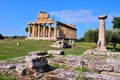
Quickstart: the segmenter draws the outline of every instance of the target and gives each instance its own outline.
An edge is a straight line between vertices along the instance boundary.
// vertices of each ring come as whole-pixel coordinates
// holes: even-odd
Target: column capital
[[[99,14],[98,19],[106,19],[107,17],[107,15],[100,15]]]

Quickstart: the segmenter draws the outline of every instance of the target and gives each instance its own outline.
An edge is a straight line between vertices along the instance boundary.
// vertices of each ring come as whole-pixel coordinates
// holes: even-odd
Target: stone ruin
[[[62,50],[49,50],[47,51],[38,51],[30,52],[29,51],[28,56],[25,57],[25,61],[24,64],[20,64],[16,65],[16,70],[20,76],[32,74],[35,74],[33,75],[37,78],[41,77],[42,73],[43,73],[50,70],[50,66],[48,64],[48,59],[45,57],[49,56],[46,54],[59,55],[57,56],[64,55],[64,51]]]
[[[62,48],[71,48],[71,44],[70,46],[67,42],[63,41],[56,41],[56,42],[49,46],[52,46],[50,47]]]
[[[27,55],[25,59],[26,63],[27,64],[21,64],[16,66],[16,70],[20,75],[24,75],[34,73],[34,74],[36,77],[40,77],[41,73],[42,73],[48,70],[49,66],[48,64],[48,60],[45,58],[44,54],[46,54],[46,52],[30,52],[28,57]]]
[[[25,59],[21,61],[21,58],[18,62],[18,60],[13,60],[17,62],[17,64],[12,63],[8,63],[0,64],[0,73],[5,72],[16,77],[17,79],[22,80],[78,80],[77,78],[81,77],[80,78],[79,80],[120,80],[120,52],[112,52],[104,51],[92,50],[88,50],[81,55],[81,56],[72,55],[62,56],[64,55],[64,51],[62,50],[51,50],[47,51],[39,51],[29,52],[29,55],[24,58]],[[59,66],[65,65],[65,69],[58,68],[51,66],[47,65],[49,64],[55,64]],[[77,68],[80,69],[88,69],[84,72],[80,72],[76,70]],[[51,54],[55,56],[54,58],[47,58],[48,54]],[[41,74],[45,72],[46,72],[45,75],[43,75]],[[15,72],[14,69],[12,69],[16,67],[16,70]],[[18,74],[16,74],[16,71],[17,71]],[[25,79],[26,78],[28,79]]]

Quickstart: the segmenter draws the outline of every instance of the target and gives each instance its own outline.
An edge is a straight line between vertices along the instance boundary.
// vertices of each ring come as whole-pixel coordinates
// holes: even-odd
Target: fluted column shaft
[[[48,33],[48,37],[50,38],[52,34],[51,31],[51,24],[49,24]]]
[[[46,24],[43,24],[43,37],[47,36],[46,35]]]
[[[36,37],[35,36],[35,24],[33,24],[32,27],[32,38]]]
[[[40,36],[40,28],[41,28],[40,24],[38,24],[38,39]]]

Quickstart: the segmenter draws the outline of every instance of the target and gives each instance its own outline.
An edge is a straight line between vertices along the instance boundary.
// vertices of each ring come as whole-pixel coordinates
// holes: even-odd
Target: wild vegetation
[[[109,30],[106,30],[106,43],[108,44],[112,44],[114,50],[115,48],[116,50],[116,45],[119,44],[120,44],[120,17],[118,16],[119,17],[114,17],[112,21],[113,25],[113,29]],[[99,30],[98,29],[94,30],[92,29],[88,29],[85,33],[83,38],[79,39],[82,40],[89,42],[93,42],[97,43],[98,39]]]

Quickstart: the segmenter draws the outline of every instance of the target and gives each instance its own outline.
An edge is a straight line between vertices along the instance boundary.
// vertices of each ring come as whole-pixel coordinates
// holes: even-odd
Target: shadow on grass
[[[113,47],[107,47],[107,50],[114,52],[120,52],[120,48],[117,48],[113,49]]]

